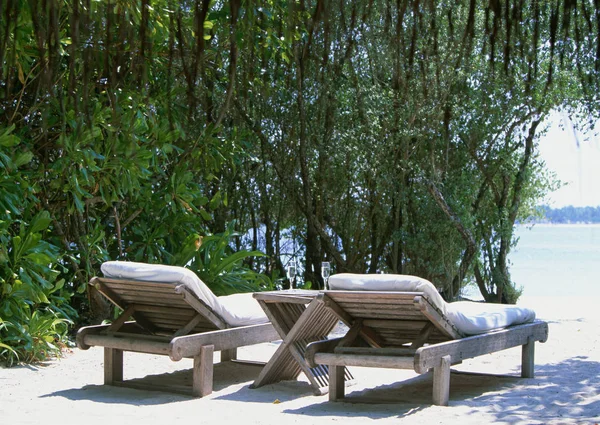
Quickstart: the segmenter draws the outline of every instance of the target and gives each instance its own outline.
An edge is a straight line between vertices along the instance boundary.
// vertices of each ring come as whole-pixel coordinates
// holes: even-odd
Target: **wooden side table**
[[[325,340],[340,320],[338,315],[334,314],[318,297],[321,292],[313,290],[290,289],[281,291],[255,293],[254,297],[265,311],[273,326],[282,338],[282,343],[265,366],[250,388],[256,388],[269,384],[285,380],[295,380],[302,371],[307,377],[316,395],[326,394],[329,390],[329,379],[328,366],[324,365],[310,366],[305,358],[306,347],[310,342]],[[346,368],[344,375],[346,383],[354,379],[350,372]]]

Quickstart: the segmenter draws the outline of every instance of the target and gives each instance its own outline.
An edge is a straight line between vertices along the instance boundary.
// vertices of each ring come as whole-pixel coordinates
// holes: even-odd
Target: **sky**
[[[548,133],[540,141],[539,146],[540,156],[546,163],[547,168],[556,173],[557,178],[567,184],[556,191],[548,195],[545,203],[554,208],[559,208],[570,205],[577,206],[600,206],[600,135],[593,133],[582,134],[575,129],[567,118],[557,113],[552,116]]]

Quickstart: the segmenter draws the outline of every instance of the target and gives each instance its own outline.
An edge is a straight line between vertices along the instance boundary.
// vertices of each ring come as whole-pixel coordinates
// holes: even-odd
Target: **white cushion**
[[[435,287],[430,281],[416,276],[393,274],[357,274],[343,273],[334,275],[328,279],[331,290],[395,291],[410,292],[423,292],[433,305],[437,307],[456,328],[464,335],[473,335],[483,333],[513,325],[531,322],[535,319],[535,312],[531,309],[510,305],[464,301],[449,303],[445,302]]]
[[[107,261],[100,266],[105,277],[121,279],[126,279],[151,282],[170,283],[177,285],[182,284],[191,291],[206,304],[229,325],[234,327],[254,324],[267,323],[268,319],[257,301],[253,298],[251,293],[247,293],[218,297],[202,282],[194,272],[183,267],[124,261]]]
[[[352,290],[375,291],[417,292],[421,292],[425,294],[433,305],[437,307],[445,315],[445,302],[433,284],[427,280],[416,276],[396,274],[363,274],[341,273],[330,276],[328,281],[330,289],[335,290]]]
[[[512,305],[489,303],[465,301],[456,301],[458,302],[447,303],[446,313],[451,322],[463,333],[467,335],[472,335],[479,334],[513,325],[532,322],[536,316],[534,311],[530,309]]]

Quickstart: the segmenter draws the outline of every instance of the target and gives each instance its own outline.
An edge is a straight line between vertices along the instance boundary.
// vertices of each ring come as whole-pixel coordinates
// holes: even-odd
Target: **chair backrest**
[[[442,312],[431,303],[424,292],[346,291],[332,290],[323,293],[349,316],[345,319],[351,321],[362,320],[362,326],[370,332],[373,339],[382,347],[399,347],[416,342],[418,346],[427,343],[434,343],[462,337],[461,333],[447,319]]]
[[[155,334],[172,334],[188,326],[187,332],[202,332],[223,329],[228,327],[223,319],[205,303],[183,285],[176,285],[172,283],[152,282],[122,279],[96,277],[91,280],[90,284],[114,304],[124,311],[133,306],[133,317],[140,326]]]

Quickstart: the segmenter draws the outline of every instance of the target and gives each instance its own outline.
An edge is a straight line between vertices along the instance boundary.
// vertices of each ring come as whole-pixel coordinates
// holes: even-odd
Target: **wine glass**
[[[287,276],[290,282],[290,288],[293,288],[294,286],[296,274],[296,264],[294,260],[292,260],[288,263],[287,272]]]
[[[331,270],[330,263],[328,262],[322,262],[321,271],[322,276],[324,280],[325,285],[325,289],[327,290],[329,289],[328,284],[328,280],[330,276]]]

